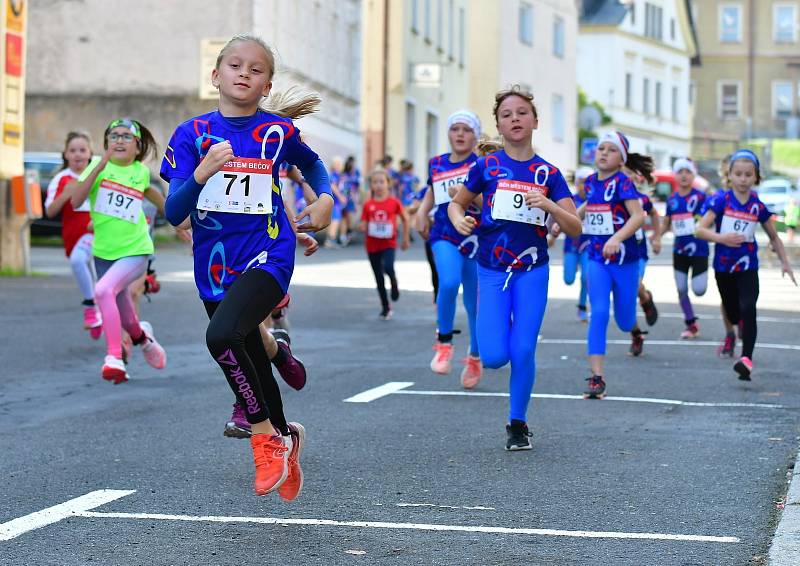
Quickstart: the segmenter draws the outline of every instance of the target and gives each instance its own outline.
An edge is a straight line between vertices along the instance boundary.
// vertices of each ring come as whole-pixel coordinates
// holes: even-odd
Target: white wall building
[[[589,98],[602,104],[614,122],[607,127],[621,130],[629,137],[633,151],[651,154],[659,168],[668,168],[676,157],[689,155],[692,136],[693,111],[691,101],[691,59],[698,52],[690,11],[685,0],[584,0],[582,10],[578,42],[578,83]]]

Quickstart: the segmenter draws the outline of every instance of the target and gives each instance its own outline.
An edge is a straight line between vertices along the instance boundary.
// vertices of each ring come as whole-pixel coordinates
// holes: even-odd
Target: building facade
[[[590,100],[600,102],[612,119],[611,128],[618,129],[629,135],[632,150],[652,155],[658,168],[668,168],[675,158],[689,155],[692,136],[693,108],[691,101],[691,62],[698,52],[690,6],[685,0],[583,0],[578,43],[578,83]]]
[[[719,158],[730,152],[741,140],[753,138],[800,138],[800,0],[693,0],[692,7],[698,22],[698,37],[702,56],[693,67],[692,74],[696,92],[697,107],[693,153],[700,158]]]
[[[43,0],[29,4],[31,22],[28,51],[29,61],[26,126],[26,149],[30,151],[61,151],[65,134],[72,129],[87,130],[95,136],[97,150],[105,124],[114,117],[129,116],[142,121],[154,134],[162,150],[176,125],[192,116],[215,109],[216,100],[200,95],[210,87],[210,73],[219,46],[236,33],[251,33],[261,36],[276,52],[275,90],[294,84],[319,92],[323,100],[320,112],[298,122],[305,138],[326,161],[336,155],[360,157],[362,143],[359,122],[361,0],[294,0],[288,3],[281,0],[181,0],[169,3],[156,0],[85,0],[78,2]]]
[[[446,119],[455,109],[470,108],[480,116],[484,133],[491,137],[498,136],[492,111],[495,92],[519,83],[534,93],[540,116],[540,129],[534,136],[534,146],[549,160],[566,171],[575,167],[577,145],[575,67],[577,12],[575,0],[499,0],[495,2],[481,2],[473,0],[364,0],[362,123],[364,127],[365,163],[371,165],[384,154],[412,161],[418,174],[423,173],[429,157],[448,151]]]

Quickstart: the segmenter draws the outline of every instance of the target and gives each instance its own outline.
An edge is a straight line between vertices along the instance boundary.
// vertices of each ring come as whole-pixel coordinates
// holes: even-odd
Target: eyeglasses
[[[135,136],[130,133],[125,133],[121,134],[117,133],[110,133],[107,137],[109,141],[114,142],[120,141],[129,142],[133,141]]]

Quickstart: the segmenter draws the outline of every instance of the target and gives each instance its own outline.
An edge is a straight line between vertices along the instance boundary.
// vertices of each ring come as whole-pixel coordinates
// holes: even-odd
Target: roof
[[[580,20],[580,24],[585,25],[616,25],[620,24],[626,15],[629,9],[628,5],[623,3],[619,0],[583,0]]]

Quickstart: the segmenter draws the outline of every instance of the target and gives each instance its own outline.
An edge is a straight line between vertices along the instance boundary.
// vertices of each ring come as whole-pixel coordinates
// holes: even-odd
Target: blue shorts
[[[638,270],[639,282],[641,283],[645,274],[647,264],[648,260],[641,257],[638,261]]]
[[[342,218],[342,206],[340,203],[336,202],[335,203],[332,211],[332,215],[331,219],[332,221],[341,220]]]

